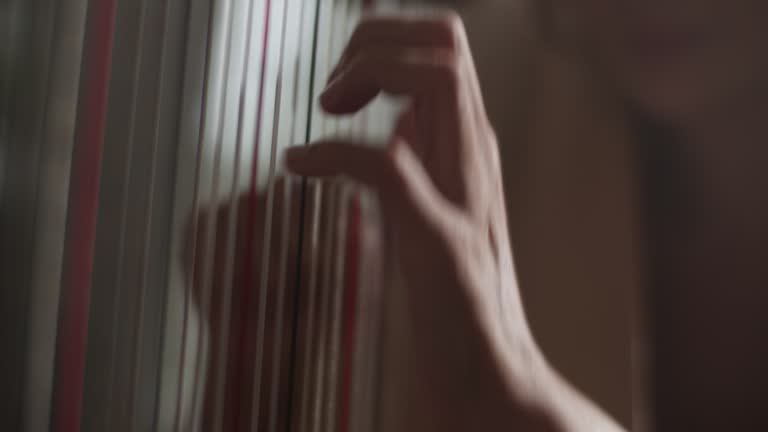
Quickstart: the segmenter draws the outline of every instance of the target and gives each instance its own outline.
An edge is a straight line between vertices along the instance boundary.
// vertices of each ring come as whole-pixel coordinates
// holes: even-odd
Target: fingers
[[[394,133],[398,137],[400,137],[413,146],[420,138],[418,135],[418,125],[416,115],[414,110],[411,108],[401,114],[397,122]],[[418,154],[419,153],[419,149],[414,148]]]
[[[299,175],[324,178],[342,175],[368,186],[378,192],[385,211],[411,224],[407,228],[422,227],[441,227],[448,211],[446,204],[437,193],[418,159],[404,142],[398,141],[385,148],[375,148],[354,143],[339,141],[325,141],[305,147],[292,147],[286,153],[286,163],[289,169]]]
[[[387,42],[396,44],[453,48],[460,42],[463,35],[461,20],[454,12],[447,11],[427,16],[374,16],[363,19],[354,32],[347,47],[347,52],[353,54],[358,50],[371,43]]]
[[[348,114],[360,109],[380,92],[389,90],[371,83],[363,92],[350,95],[351,102],[347,104],[337,102],[343,92],[343,86],[339,86],[340,77],[361,64],[379,64],[387,70],[386,66],[396,69],[399,64],[440,66],[441,71],[451,71],[457,82],[461,83],[465,94],[466,103],[461,107],[466,116],[478,125],[488,126],[481,91],[463,22],[456,12],[447,11],[427,16],[377,16],[364,19],[355,31],[341,59],[329,77],[328,84],[333,90],[321,99],[321,104],[330,114]],[[451,91],[443,87],[443,91]]]
[[[320,100],[322,107],[331,114],[351,114],[363,108],[380,93],[410,98],[410,118],[404,116],[395,134],[409,144],[421,160],[420,168],[443,199],[460,209],[480,214],[483,206],[470,197],[470,193],[489,171],[495,143],[491,138],[474,67],[461,20],[454,14],[445,14],[435,17],[408,18],[404,17],[370,18],[364,21],[356,31]],[[360,176],[373,174],[365,171]]]
[[[406,96],[423,101],[441,101],[447,103],[456,103],[460,90],[461,80],[458,62],[452,52],[445,50],[422,50],[397,48],[363,52],[347,65],[327,87],[321,96],[321,103],[324,109],[333,114],[348,114],[360,110],[382,91],[394,96]]]
[[[291,171],[298,175],[323,178],[344,175],[384,193],[392,187],[391,175],[385,171],[388,167],[385,151],[346,142],[323,142],[307,146],[298,146],[289,148],[286,152],[286,164]]]
[[[441,14],[428,17],[387,16],[375,16],[364,18],[354,31],[338,65],[331,74],[328,81],[332,81],[343,67],[361,52],[373,46],[389,46],[429,48],[438,48],[452,50],[457,50],[466,40],[460,18],[454,12],[446,12]]]
[[[367,70],[368,66],[385,68],[382,73],[391,73],[392,69],[403,70],[402,66],[438,66],[436,73],[452,70],[454,76],[463,75],[470,78],[474,77],[473,66],[467,71],[466,59],[471,62],[466,34],[461,20],[455,12],[444,12],[427,16],[379,16],[366,18],[358,26],[352,36],[339,63],[329,77],[328,85],[335,91],[327,93],[331,98],[335,98],[341,89],[338,85],[350,71]],[[369,86],[364,94],[354,94],[351,99],[355,102],[347,105],[337,106],[335,99],[328,101],[324,97],[321,101],[325,109],[334,114],[346,114],[361,108],[381,91],[403,94],[402,90],[386,88],[379,82],[379,89],[373,85]],[[409,96],[415,96],[410,93],[404,93]]]

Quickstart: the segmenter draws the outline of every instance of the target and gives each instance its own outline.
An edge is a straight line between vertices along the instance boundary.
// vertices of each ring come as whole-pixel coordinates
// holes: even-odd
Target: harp
[[[4,357],[4,426],[19,431],[363,431],[375,429],[382,415],[381,369],[387,299],[383,297],[380,241],[375,200],[349,185],[331,181],[317,184],[283,174],[281,154],[290,145],[303,145],[325,135],[353,135],[373,139],[386,137],[396,114],[395,104],[379,100],[354,118],[326,118],[313,103],[329,71],[362,13],[394,2],[358,0],[10,0],[2,5],[6,45],[3,54],[1,253]]]

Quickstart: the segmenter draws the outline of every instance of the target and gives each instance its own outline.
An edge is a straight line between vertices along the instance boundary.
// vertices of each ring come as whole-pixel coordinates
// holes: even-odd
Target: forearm
[[[542,411],[549,421],[554,426],[554,430],[560,432],[620,432],[625,430],[590,400],[574,388],[550,367],[542,378],[545,382],[544,395],[542,402]]]
[[[497,412],[484,414],[483,424],[487,426],[484,430],[512,431],[511,430],[543,432],[624,432],[623,428],[585,396],[578,391],[556,372],[543,358],[529,364],[526,378],[512,378],[502,399],[502,403],[489,405]]]
[[[479,403],[474,405],[475,411],[471,421],[485,431],[582,432],[620,432],[625,430],[607,414],[565,380],[548,361],[536,342],[525,321],[521,303],[511,301],[502,316],[517,317],[517,321],[493,318],[493,306],[489,306],[481,315],[486,318],[486,349],[491,352],[490,361],[476,376],[478,385],[474,393],[483,395]]]

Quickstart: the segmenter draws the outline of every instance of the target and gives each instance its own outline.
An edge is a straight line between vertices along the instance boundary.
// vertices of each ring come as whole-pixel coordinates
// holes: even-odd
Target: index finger
[[[384,210],[391,214],[400,216],[412,226],[414,221],[422,230],[431,227],[440,230],[446,228],[449,211],[447,203],[438,193],[421,164],[408,145],[398,139],[386,148],[379,148],[342,141],[327,141],[307,146],[290,148],[286,154],[286,162],[290,170],[297,174],[313,177],[329,177],[343,175],[370,187],[378,193],[382,201]]]

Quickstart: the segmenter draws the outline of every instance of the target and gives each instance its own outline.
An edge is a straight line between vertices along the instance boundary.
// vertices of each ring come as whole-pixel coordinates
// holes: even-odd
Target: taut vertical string
[[[332,281],[332,267],[335,239],[332,227],[336,217],[338,189],[332,180],[324,180],[321,185],[326,192],[323,207],[325,216],[325,223],[321,225],[325,231],[322,258],[323,279],[320,283],[320,313],[318,317],[318,357],[316,367],[312,432],[321,432],[323,423],[323,399],[325,395],[326,372],[329,353],[328,346],[332,301],[332,294],[329,289]],[[329,32],[327,42],[325,72],[326,76],[330,71],[334,54],[334,44],[337,27],[335,20],[336,0],[330,0],[330,7]],[[321,138],[329,132],[329,123],[336,126],[338,122],[334,119],[324,119],[321,124],[320,133]]]
[[[65,343],[60,345],[57,359],[58,377],[54,405],[56,409],[52,427],[61,432],[76,432],[80,430],[90,296],[96,223],[98,210],[102,150],[106,125],[107,102],[111,72],[112,48],[115,26],[116,0],[105,0],[92,4],[86,52],[85,77],[81,82],[84,89],[81,96],[81,107],[78,114],[75,153],[73,157],[73,175],[70,192],[71,207],[68,212],[66,254],[69,258],[63,277],[61,306],[62,314],[58,340]]]
[[[278,294],[277,313],[275,320],[276,329],[274,338],[272,363],[276,369],[272,374],[270,402],[270,417],[269,432],[277,432],[277,422],[279,413],[280,375],[281,364],[280,360],[283,349],[283,297],[288,288],[287,283],[288,259],[290,243],[290,226],[292,206],[292,186],[291,179],[286,176],[283,182],[283,220],[281,236],[281,244],[278,273],[277,296]],[[295,64],[292,100],[292,118],[296,119],[299,115],[299,77],[301,70],[301,58],[304,35],[303,19],[306,7],[306,1],[300,1],[297,46],[297,56],[293,63]],[[296,127],[291,127],[288,145],[293,145],[296,140]],[[290,427],[291,418],[287,415],[286,419],[287,427]],[[294,318],[291,323],[294,327],[298,325],[298,321]],[[293,371],[293,361],[288,370],[290,375]],[[288,385],[292,386],[292,380],[289,375]],[[291,1],[287,1],[286,9]],[[288,403],[293,403],[289,398]]]
[[[199,196],[199,178],[201,170],[203,154],[202,149],[206,133],[208,97],[212,90],[211,87],[210,72],[212,45],[214,26],[214,14],[216,0],[209,0],[209,5],[207,27],[208,25],[203,75],[201,109],[198,130],[198,138],[195,153],[195,166],[193,188],[193,197],[190,226],[190,264],[188,273],[190,289],[183,290],[184,300],[184,307],[182,319],[182,330],[180,360],[178,371],[178,382],[177,397],[173,430],[179,432],[186,430],[182,423],[184,395],[186,390],[184,375],[187,357],[186,353],[189,334],[188,327],[192,304],[192,292],[197,274],[197,240],[198,236],[200,203]]]
[[[243,256],[243,298],[241,303],[239,321],[240,325],[238,347],[241,354],[238,359],[235,372],[236,376],[244,376],[246,367],[242,353],[248,352],[245,348],[248,341],[246,337],[247,333],[247,318],[250,301],[251,287],[255,287],[253,267],[254,261],[254,238],[258,200],[257,190],[260,137],[262,125],[262,118],[264,99],[265,79],[268,57],[268,52],[270,29],[271,0],[266,0],[264,12],[264,25],[262,58],[260,72],[259,93],[257,105],[250,184],[248,199],[249,206],[246,224],[245,243],[245,248]],[[235,403],[234,418],[236,429],[241,423],[241,403]],[[233,383],[235,388],[234,395],[243,396],[241,380],[237,380]]]
[[[163,59],[166,45],[165,40],[168,24],[171,1],[166,0],[162,18],[162,37],[160,55],[159,85],[155,103],[155,116],[153,128],[150,175],[147,206],[145,210],[144,219],[145,230],[143,236],[144,242],[140,272],[140,283],[138,300],[137,325],[134,344],[134,366],[132,386],[132,395],[130,402],[132,409],[129,409],[130,420],[128,430],[131,431],[135,429],[135,409],[139,402],[139,394],[137,390],[140,385],[141,371],[141,362],[143,350],[142,337],[144,329],[145,313],[144,303],[147,290],[147,276],[149,264],[149,246],[151,241],[152,223],[152,215],[154,207],[154,200],[157,166],[157,157],[159,142],[160,120],[160,113],[165,84],[165,63]]]
[[[257,317],[256,355],[254,371],[253,401],[251,416],[251,430],[257,430],[261,411],[262,380],[264,357],[265,334],[268,292],[269,288],[270,256],[272,228],[272,220],[274,209],[274,186],[279,134],[283,74],[283,64],[287,24],[288,4],[284,4],[282,23],[275,97],[270,164],[267,191],[267,207],[265,213],[265,221],[263,241],[260,290]],[[283,297],[280,289],[276,289],[277,303],[276,316],[282,318],[281,310],[283,301]]]
[[[217,68],[221,75],[221,80],[218,87],[218,98],[213,103],[215,115],[212,125],[215,129],[213,170],[211,182],[211,196],[208,204],[206,224],[202,276],[194,282],[199,281],[200,291],[200,306],[201,318],[198,322],[199,341],[197,348],[193,389],[192,410],[204,412],[205,389],[207,373],[204,365],[208,346],[209,334],[207,323],[212,316],[211,309],[214,258],[216,249],[218,225],[219,187],[220,179],[223,132],[227,108],[226,99],[229,80],[235,13],[234,0],[225,0],[222,16],[224,20],[222,26],[226,35],[224,42],[224,51]],[[202,109],[207,110],[208,106],[203,105]]]
[[[144,27],[147,10],[146,0],[140,0],[139,13],[139,20],[134,61],[134,68],[132,76],[131,105],[128,135],[126,141],[126,154],[121,175],[123,179],[120,218],[120,231],[118,239],[116,262],[117,266],[114,283],[115,287],[112,308],[113,313],[111,327],[111,340],[108,389],[107,394],[108,401],[106,405],[105,428],[111,428],[111,423],[115,374],[115,369],[118,335],[118,328],[122,320],[120,302],[122,293],[125,245],[128,205],[128,194],[130,189],[131,169],[133,162],[133,152],[135,137],[136,115],[139,85],[143,56]]]
[[[241,159],[246,95],[250,73],[251,45],[253,34],[253,23],[255,16],[254,0],[248,0],[246,19],[244,59],[238,99],[238,111],[233,174],[230,192],[230,198],[228,206],[227,235],[225,248],[226,252],[224,274],[222,278],[223,297],[220,309],[220,329],[217,368],[212,379],[216,386],[214,390],[214,411],[212,421],[213,429],[217,431],[225,429],[223,414],[225,398],[225,391],[227,387],[227,366],[229,347],[232,290],[235,289],[234,282],[234,265],[236,245],[237,241],[236,237],[239,216],[240,157]]]
[[[309,277],[306,308],[307,316],[304,334],[305,342],[303,371],[300,412],[300,421],[299,432],[305,432],[309,429],[310,421],[310,410],[311,372],[312,366],[311,359],[314,347],[312,327],[315,320],[315,307],[317,292],[317,267],[316,260],[318,248],[319,236],[320,207],[319,203],[322,198],[322,190],[318,187],[313,187],[311,192],[313,196],[310,202],[311,214],[309,222],[311,229],[309,244]],[[309,143],[311,137],[313,122],[313,107],[319,46],[319,26],[321,14],[321,0],[317,0],[314,21],[313,44],[310,77],[310,86],[308,96],[309,100],[307,106],[307,125],[305,139],[305,145]],[[308,189],[308,180],[304,178],[302,184],[302,220],[300,224],[303,230],[304,215]],[[302,268],[301,250],[297,265],[300,273]],[[300,288],[301,273],[296,284]],[[303,238],[300,244],[303,249],[304,243]]]

